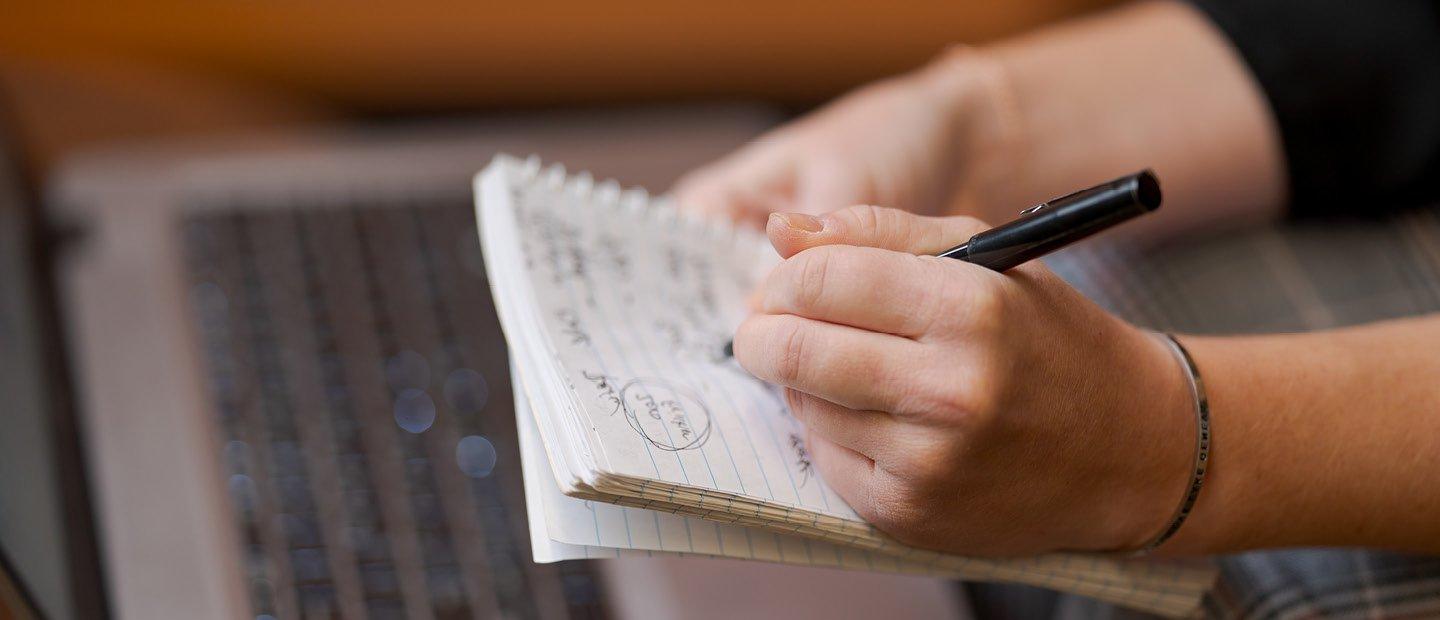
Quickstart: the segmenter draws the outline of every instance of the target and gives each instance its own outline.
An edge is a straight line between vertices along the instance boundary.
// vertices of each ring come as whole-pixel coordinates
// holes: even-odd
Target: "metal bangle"
[[[1204,482],[1209,463],[1211,440],[1210,415],[1208,401],[1199,369],[1190,353],[1171,333],[1157,334],[1162,337],[1184,370],[1193,397],[1197,428],[1194,464],[1190,483],[1180,504],[1165,528],[1155,537],[1135,551],[1133,555],[1145,555],[1162,545],[1175,534],[1192,511]]]

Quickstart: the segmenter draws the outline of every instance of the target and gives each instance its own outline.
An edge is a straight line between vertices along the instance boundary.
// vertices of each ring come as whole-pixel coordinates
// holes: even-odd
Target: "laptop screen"
[[[60,469],[57,417],[64,412],[47,397],[53,384],[48,382],[45,327],[40,314],[42,289],[37,286],[30,222],[15,164],[0,135],[0,400],[0,534],[0,573],[0,587],[0,607],[0,616],[5,616],[4,606],[17,615],[30,606],[49,618],[73,618],[80,612],[75,601],[95,597],[90,593],[76,592],[72,578],[69,529],[75,516],[67,512],[64,481],[71,476]]]

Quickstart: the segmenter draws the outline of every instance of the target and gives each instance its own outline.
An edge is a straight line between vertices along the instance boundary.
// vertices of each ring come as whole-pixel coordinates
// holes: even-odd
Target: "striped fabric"
[[[1440,311],[1440,208],[1403,213],[1388,220],[1315,221],[1295,223],[1214,239],[1180,243],[1145,253],[1104,246],[1082,248],[1051,261],[1052,268],[1104,306],[1143,327],[1183,333],[1247,333],[1316,330]],[[1361,550],[1307,549],[1248,553],[1219,559],[1223,575],[1205,604],[1209,616],[1229,618],[1388,617],[1440,617],[1440,558]],[[1075,597],[1050,598],[1033,592],[1053,617],[1137,617],[1131,613]],[[991,593],[980,587],[982,613]],[[1015,602],[1017,593],[1012,589],[1000,597]],[[1034,617],[1035,613],[1013,614],[1014,609],[1000,615]]]

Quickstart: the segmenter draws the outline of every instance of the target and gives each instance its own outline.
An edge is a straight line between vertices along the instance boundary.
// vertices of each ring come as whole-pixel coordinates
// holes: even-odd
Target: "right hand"
[[[820,214],[854,204],[882,204],[925,215],[941,215],[955,210],[985,217],[984,204],[956,207],[964,199],[983,194],[983,188],[997,184],[982,177],[1011,167],[998,160],[1006,156],[1010,129],[1002,119],[1004,104],[995,79],[984,72],[998,70],[978,52],[963,50],[947,54],[918,71],[867,86],[793,123],[773,131],[727,157],[686,175],[674,189],[681,207],[761,227],[770,212],[781,211]]]
[[[1036,260],[1002,274],[933,254],[988,227],[972,217],[924,218],[892,209],[859,205],[818,218],[797,213],[773,217],[767,232],[782,260],[760,288],[758,309],[736,329],[733,358],[754,377],[785,388],[791,415],[805,426],[807,449],[817,472],[859,515],[899,541],[919,547],[970,555],[1023,555],[1061,550],[1137,549],[1163,529],[1190,480],[1196,423],[1188,385],[1167,344],[1094,305]]]

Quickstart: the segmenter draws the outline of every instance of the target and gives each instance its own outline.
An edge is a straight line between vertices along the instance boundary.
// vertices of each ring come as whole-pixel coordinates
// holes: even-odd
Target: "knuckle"
[[[1001,291],[998,286],[986,279],[976,278],[979,282],[973,282],[967,288],[966,295],[970,306],[976,315],[993,315],[1003,312],[1004,299]]]
[[[824,297],[832,266],[836,259],[836,253],[827,247],[820,247],[807,250],[790,259],[795,262],[796,267],[793,271],[793,281],[790,287],[792,304],[797,311],[804,311],[814,309],[820,305]]]
[[[777,380],[784,384],[795,384],[800,378],[802,370],[805,366],[805,356],[807,352],[806,342],[807,338],[806,331],[801,322],[797,320],[784,320],[775,341],[775,353],[773,357],[773,368]]]
[[[888,478],[881,482],[877,482],[864,503],[864,510],[861,514],[867,521],[891,536],[902,539],[912,536],[924,526],[926,509],[918,492],[905,482],[894,478]]]
[[[988,274],[978,274],[970,273],[945,290],[947,298],[946,307],[953,309],[964,309],[954,317],[966,333],[983,335],[997,333],[1004,323],[1007,310],[1007,299],[999,283],[992,281]]]
[[[868,205],[855,205],[844,210],[845,218],[862,234],[865,244],[877,247],[888,248],[903,246],[910,237],[910,217],[900,210],[867,204]]]
[[[866,204],[848,207],[843,211],[852,224],[862,231],[876,231],[884,221],[886,216],[884,208]]]
[[[948,424],[963,423],[990,416],[996,399],[989,372],[972,364],[965,364],[960,371],[947,369],[921,379],[905,404],[905,410],[925,419],[942,420]]]
[[[911,302],[917,310],[913,315],[913,330],[920,334],[929,334],[943,331],[954,311],[955,305],[954,294],[949,291],[954,286],[926,286],[916,289]],[[952,266],[942,262],[952,260],[928,256],[915,257],[922,266],[920,272],[925,282],[947,282],[946,270]]]

